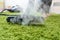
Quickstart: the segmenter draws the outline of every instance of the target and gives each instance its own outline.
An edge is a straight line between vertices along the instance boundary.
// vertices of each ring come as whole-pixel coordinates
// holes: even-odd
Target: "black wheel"
[[[15,17],[9,17],[5,20],[8,22],[10,22],[10,18],[11,19]]]

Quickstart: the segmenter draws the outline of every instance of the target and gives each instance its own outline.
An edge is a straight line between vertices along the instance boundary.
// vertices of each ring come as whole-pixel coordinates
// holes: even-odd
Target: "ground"
[[[9,16],[4,16],[0,15],[0,40],[60,40],[60,15],[53,15],[49,17],[45,20],[45,24],[43,25],[36,25],[24,26],[16,24],[10,24],[12,23],[8,24],[6,21],[6,18]]]

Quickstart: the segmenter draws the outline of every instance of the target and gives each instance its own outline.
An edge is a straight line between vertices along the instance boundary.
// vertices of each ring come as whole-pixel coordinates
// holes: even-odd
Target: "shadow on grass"
[[[17,25],[25,27],[46,27],[46,25],[44,24],[34,24],[26,25],[22,25],[17,23],[13,23],[7,22],[9,26],[10,25]]]
[[[45,27],[47,25],[41,24],[31,24],[28,26],[39,27]]]

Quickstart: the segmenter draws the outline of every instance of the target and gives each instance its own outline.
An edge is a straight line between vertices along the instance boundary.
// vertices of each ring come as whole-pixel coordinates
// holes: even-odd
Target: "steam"
[[[21,13],[21,15],[30,15],[37,16],[37,15],[45,17],[47,15],[45,14],[49,12],[49,6],[48,6],[41,1],[43,0],[29,0],[28,6],[27,7],[25,11],[26,12]]]
[[[41,0],[29,0],[29,2],[25,12],[21,13],[20,16],[18,16],[11,20],[11,22],[16,23],[14,22],[19,23],[21,23],[23,25],[27,25],[31,23],[32,22],[36,23],[37,22],[42,23],[40,24],[44,24],[44,19],[46,16],[46,15],[49,11],[49,3],[48,5],[46,4]],[[46,1],[47,3],[47,0]],[[21,19],[23,20],[20,20]]]
[[[27,8],[25,12],[21,14],[21,17],[24,18],[24,22],[22,22],[23,25],[28,24],[29,21],[31,20],[37,20],[43,24],[44,22],[44,20],[42,14],[44,11],[41,6],[42,6],[43,2],[40,0],[29,0],[29,3]],[[38,21],[34,21],[36,22]],[[36,19],[34,19],[34,18],[35,18]]]

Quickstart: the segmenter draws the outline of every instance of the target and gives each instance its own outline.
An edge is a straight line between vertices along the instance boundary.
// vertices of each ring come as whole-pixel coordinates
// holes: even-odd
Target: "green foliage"
[[[49,17],[48,17],[46,21],[45,19],[45,25],[40,26],[42,25],[37,26],[39,25],[34,26],[30,25],[31,26],[24,26],[16,24],[7,23],[6,20],[7,16],[0,16],[0,40],[60,40],[60,15],[53,15]]]

